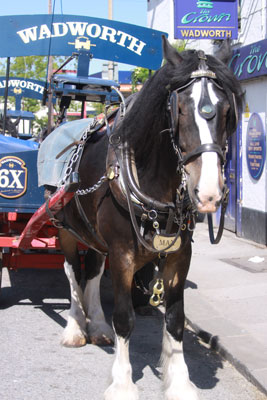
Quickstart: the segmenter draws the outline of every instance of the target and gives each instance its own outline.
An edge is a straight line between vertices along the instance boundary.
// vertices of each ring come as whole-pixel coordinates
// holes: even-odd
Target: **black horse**
[[[242,104],[242,93],[240,85],[223,60],[200,51],[189,50],[178,54],[163,37],[163,47],[166,63],[145,84],[142,90],[129,101],[125,115],[122,110],[118,112],[112,128],[96,131],[85,146],[77,169],[79,173],[80,187],[75,197],[64,209],[60,218],[64,226],[59,231],[60,241],[65,257],[64,267],[71,286],[71,307],[62,342],[66,346],[82,346],[89,342],[97,344],[111,344],[114,338],[113,331],[106,322],[100,303],[99,285],[107,254],[114,288],[114,301],[113,326],[115,333],[116,353],[112,371],[112,382],[105,392],[105,400],[136,400],[138,396],[136,387],[132,381],[132,370],[129,360],[128,346],[135,319],[131,293],[134,274],[147,263],[156,262],[157,266],[155,279],[152,284],[152,303],[157,304],[163,301],[166,309],[162,354],[166,400],[192,400],[198,398],[194,385],[190,382],[183,354],[184,308],[183,297],[184,286],[190,264],[192,235],[195,212],[208,213],[215,212],[224,199],[225,191],[223,172],[224,154],[227,138],[236,128]],[[78,245],[79,240],[86,243],[89,249],[85,258],[85,289],[81,287],[81,272]]]

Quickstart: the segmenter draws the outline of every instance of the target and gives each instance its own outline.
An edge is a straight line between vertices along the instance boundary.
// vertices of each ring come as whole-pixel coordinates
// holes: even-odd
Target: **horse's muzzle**
[[[203,213],[213,213],[217,211],[221,203],[222,199],[222,193],[223,192],[219,191],[216,193],[203,193],[199,191],[198,187],[194,188],[194,192],[193,199],[198,212]]]

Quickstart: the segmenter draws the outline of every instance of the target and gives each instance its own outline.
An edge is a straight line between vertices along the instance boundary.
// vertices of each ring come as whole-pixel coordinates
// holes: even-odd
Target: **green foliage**
[[[145,68],[138,67],[133,70],[131,78],[132,78],[132,93],[136,92],[137,90],[137,86],[144,83],[148,78],[150,73],[150,70]]]
[[[179,52],[181,52],[185,50],[186,49],[187,41],[185,40],[176,40],[173,44],[172,42],[172,46]]]
[[[10,77],[19,77],[27,79],[34,79],[42,81],[46,81],[47,70],[48,56],[26,56],[24,57],[19,57],[11,58],[10,67]],[[36,113],[42,108],[41,102],[35,99],[23,98],[22,103],[22,109],[25,111],[30,111]],[[36,118],[33,122],[33,126],[34,130],[38,129],[42,129],[47,123],[47,116],[40,119]],[[64,57],[57,57],[53,59],[53,70],[57,69],[64,61]],[[6,61],[0,61],[0,75],[5,76],[6,74]],[[14,108],[15,102],[15,97],[9,97],[9,102]]]

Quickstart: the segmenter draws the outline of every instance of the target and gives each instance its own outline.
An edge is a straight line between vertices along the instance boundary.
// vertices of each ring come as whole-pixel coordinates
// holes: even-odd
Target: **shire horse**
[[[184,286],[190,264],[192,235],[195,213],[214,213],[224,199],[225,191],[223,168],[227,138],[235,131],[242,104],[242,93],[240,85],[225,63],[226,54],[221,50],[222,60],[201,51],[190,50],[178,53],[163,36],[163,48],[165,63],[144,85],[141,91],[130,99],[125,113],[118,112],[112,127],[96,131],[84,147],[76,169],[79,173],[80,186],[75,197],[63,209],[61,218],[63,226],[59,231],[60,243],[65,256],[64,268],[70,284],[71,294],[71,304],[67,324],[63,334],[62,345],[76,347],[91,343],[100,345],[111,344],[115,338],[115,358],[112,369],[112,380],[104,395],[105,400],[138,400],[138,391],[132,380],[132,369],[129,359],[129,339],[134,326],[135,314],[132,302],[132,288],[134,274],[148,263],[157,262],[155,279],[152,283],[152,304],[164,303],[165,313],[162,352],[163,378],[166,400],[194,400],[198,398],[196,388],[190,380],[183,354],[184,308]],[[113,330],[107,323],[101,306],[99,287],[105,264],[107,254],[114,292]],[[78,244],[79,240],[86,243],[89,249],[85,257],[85,284],[81,284],[81,272]]]

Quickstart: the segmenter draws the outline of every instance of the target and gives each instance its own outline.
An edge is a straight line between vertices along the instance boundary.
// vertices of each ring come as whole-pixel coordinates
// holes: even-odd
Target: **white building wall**
[[[262,40],[266,38],[266,10],[267,4],[266,0],[241,0],[241,31],[239,35],[239,45],[241,44],[242,46],[247,45]]]
[[[174,38],[174,21],[173,17],[174,13],[174,9],[173,0],[148,0],[147,11],[147,24],[148,28],[159,30],[168,33],[169,42],[173,42]]]

